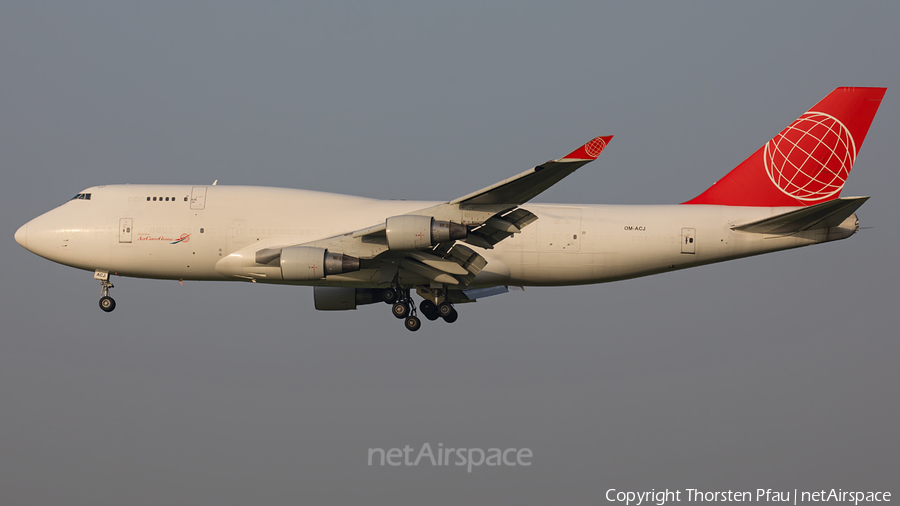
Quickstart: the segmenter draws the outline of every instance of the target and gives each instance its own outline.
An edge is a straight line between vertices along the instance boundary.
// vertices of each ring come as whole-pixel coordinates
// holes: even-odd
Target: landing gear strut
[[[101,279],[102,295],[99,301],[99,305],[102,311],[109,313],[113,311],[116,307],[116,303],[114,299],[109,296],[109,290],[115,286],[107,279]]]

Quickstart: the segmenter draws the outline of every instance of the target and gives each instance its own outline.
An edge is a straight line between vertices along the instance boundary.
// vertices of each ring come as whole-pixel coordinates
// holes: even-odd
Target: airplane
[[[469,194],[444,202],[382,200],[298,189],[216,185],[104,185],[87,188],[62,205],[29,221],[15,232],[15,240],[26,249],[48,260],[92,272],[101,285],[100,309],[111,313],[117,304],[110,296],[113,276],[177,280],[237,281],[312,286],[317,310],[350,310],[384,301],[411,332],[421,329],[420,313],[429,320],[457,321],[457,305],[509,291],[509,287],[595,284],[644,276],[851,237],[860,227],[856,211],[868,198],[839,196],[887,88],[838,87],[703,193],[679,205],[609,205],[535,204],[530,200],[599,156],[613,136],[599,136],[566,155]],[[417,309],[411,290],[422,298]]]

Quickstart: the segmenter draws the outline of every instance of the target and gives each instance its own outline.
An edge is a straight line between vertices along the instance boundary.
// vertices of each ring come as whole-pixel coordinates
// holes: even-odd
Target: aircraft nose
[[[18,244],[27,249],[27,223],[18,229],[15,234],[15,239]]]

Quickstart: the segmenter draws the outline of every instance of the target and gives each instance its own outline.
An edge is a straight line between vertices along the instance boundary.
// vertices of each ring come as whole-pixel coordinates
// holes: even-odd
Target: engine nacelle
[[[447,221],[439,221],[427,216],[407,215],[389,217],[385,222],[388,247],[392,250],[410,250],[430,248],[438,243],[465,238],[467,234],[467,228],[463,225]]]
[[[297,281],[322,279],[329,275],[358,271],[360,268],[359,259],[351,256],[338,253],[332,253],[322,248],[303,246],[294,246],[281,249],[280,264],[283,279]]]
[[[314,287],[314,294],[315,308],[318,310],[330,311],[335,310],[353,310],[359,305],[370,304],[383,301],[383,290],[379,289],[366,289],[339,287]]]

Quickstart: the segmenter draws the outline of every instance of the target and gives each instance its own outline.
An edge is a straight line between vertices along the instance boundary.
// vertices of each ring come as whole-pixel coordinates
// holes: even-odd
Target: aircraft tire
[[[411,331],[418,331],[421,327],[421,323],[420,319],[415,316],[410,316],[405,319],[404,323],[406,328]]]
[[[99,304],[100,307],[103,311],[108,313],[113,311],[116,307],[116,303],[113,297],[105,296],[100,299]]]
[[[438,315],[441,317],[446,319],[451,313],[455,312],[454,308],[447,302],[443,302],[437,306]]]
[[[398,302],[392,305],[392,312],[395,317],[399,319],[407,318],[410,313],[410,307],[404,302]]]
[[[431,301],[426,299],[421,302],[419,306],[419,310],[423,312],[423,313],[436,312],[437,306]]]
[[[458,317],[459,316],[457,311],[453,308],[451,308],[451,313],[446,316],[443,316],[444,321],[448,323],[452,323],[456,321],[457,321]]]

